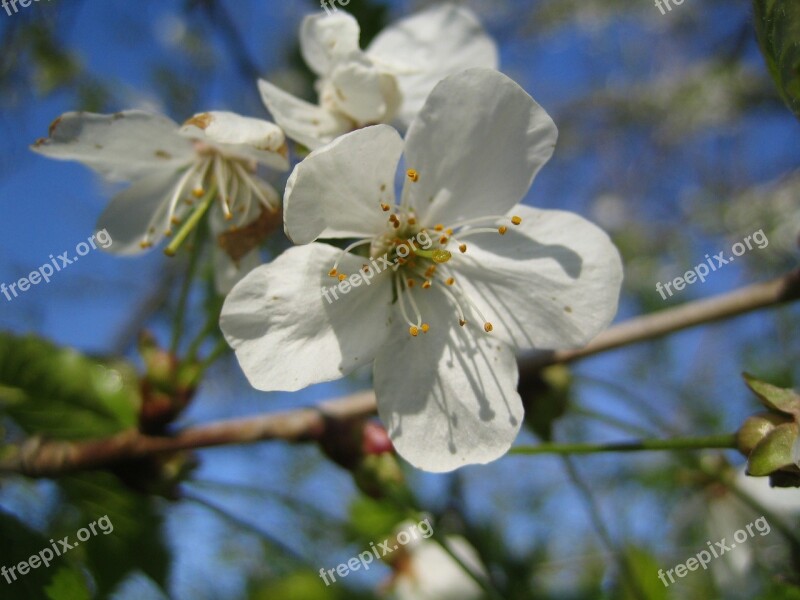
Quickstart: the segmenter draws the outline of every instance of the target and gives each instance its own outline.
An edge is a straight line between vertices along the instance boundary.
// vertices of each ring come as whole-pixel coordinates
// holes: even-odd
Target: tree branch
[[[78,442],[29,439],[15,453],[0,460],[0,473],[17,473],[32,477],[52,477],[75,471],[99,468],[160,453],[217,446],[250,443],[267,440],[280,440],[296,442],[318,439],[334,421],[362,418],[373,414],[376,408],[374,392],[367,391],[320,404],[317,408],[307,408],[208,424],[186,429],[170,437],[148,436],[135,431],[125,432],[108,438]],[[725,319],[800,299],[800,269],[773,281],[751,285],[736,291],[636,318],[610,328],[582,349],[538,354],[521,360],[521,387],[526,385],[525,377],[531,377],[545,366],[568,362],[624,346],[656,338],[691,327]]]

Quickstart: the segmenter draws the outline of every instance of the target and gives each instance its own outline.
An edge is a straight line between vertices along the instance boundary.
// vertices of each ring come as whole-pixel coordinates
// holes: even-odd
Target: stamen
[[[348,277],[344,274],[340,274],[338,275],[338,279],[339,281],[343,281]]]
[[[467,245],[462,243],[459,247],[459,251],[462,253],[466,253],[467,249]]]
[[[397,280],[395,280],[395,292],[398,298],[398,303],[400,307],[402,317],[411,328],[415,328],[420,326],[421,322],[421,318],[414,322],[409,318],[404,298],[405,294],[403,289],[399,289],[399,285],[397,285]],[[411,297],[410,291],[408,296]]]
[[[499,234],[504,236],[508,229],[506,226],[500,226],[498,229]]]
[[[217,156],[214,157],[214,169],[218,187],[220,199],[223,209],[224,216],[226,220],[231,220],[233,216],[230,210],[229,201],[224,171],[224,162]]]
[[[430,328],[429,324],[425,323],[423,323],[421,328],[423,332],[423,333],[427,333],[430,329]]]
[[[334,268],[330,270],[328,274],[331,277],[336,277],[338,273],[336,268]]]
[[[443,249],[423,250],[415,247],[412,251],[417,256],[432,260],[436,263],[441,264],[448,262],[452,257],[452,253]]]
[[[373,239],[371,238],[364,238],[353,243],[348,246],[341,251],[334,264],[332,269],[329,274],[332,276],[336,275],[339,263],[344,256],[353,249],[360,246],[372,243]]]
[[[446,281],[445,283],[450,286],[454,285],[455,281],[456,280],[452,277],[449,277]]]
[[[385,212],[387,212],[391,209],[390,205],[383,203],[380,204],[381,209]]]
[[[417,182],[419,179],[419,175],[417,171],[413,169],[408,169],[407,171],[407,175],[409,179],[413,182]]]
[[[492,332],[493,328],[493,325],[489,322],[485,322],[484,325],[484,329],[486,333],[488,333]]]
[[[409,329],[410,336],[417,337],[419,333],[419,330],[417,326],[410,326]]]
[[[240,176],[255,195],[264,207],[274,211],[277,207],[276,202],[270,200],[263,192],[255,181],[255,178],[248,174],[238,162],[233,162],[234,168],[236,169]]]
[[[521,217],[517,216],[512,216],[511,221],[514,225],[520,225],[522,221]]]

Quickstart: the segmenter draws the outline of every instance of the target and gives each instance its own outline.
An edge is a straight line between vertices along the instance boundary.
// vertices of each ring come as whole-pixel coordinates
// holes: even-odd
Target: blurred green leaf
[[[170,556],[161,536],[162,518],[156,508],[154,499],[140,495],[125,488],[112,474],[97,472],[83,474],[66,478],[59,482],[70,504],[80,512],[74,527],[81,528],[107,515],[113,527],[107,534],[98,526],[97,533],[79,546],[94,577],[100,598],[108,596],[123,579],[133,571],[140,570],[163,588],[169,571]]]
[[[91,595],[87,586],[86,580],[82,574],[76,571],[63,568],[56,572],[51,583],[45,589],[48,600],[91,600]]]
[[[769,70],[776,83],[782,98],[799,119],[800,117],[800,3],[795,0],[754,0],[755,23],[757,35]]]
[[[51,546],[47,538],[23,524],[12,515],[0,511],[0,564],[4,568],[16,567],[21,561],[26,561],[32,556]],[[0,580],[1,597],[6,598],[23,598],[27,600],[49,600],[43,591],[53,573],[42,564],[37,569],[32,569],[24,575],[20,575],[16,568],[13,573],[9,570]],[[50,570],[60,563],[64,564],[64,558],[56,558],[50,564]],[[10,585],[6,578],[11,579]]]
[[[621,600],[668,600],[667,589],[658,577],[659,563],[653,555],[646,551],[635,547],[628,547],[625,551],[628,565],[632,571],[631,575],[636,579],[636,588],[625,582],[620,582],[618,591],[612,596]]]
[[[8,334],[0,334],[0,410],[11,416],[26,432],[64,439],[78,439],[109,435],[136,426],[139,401],[133,369],[124,363],[107,365],[87,357],[71,349],[61,348],[34,336],[18,337]]]
[[[278,598],[294,598],[306,600],[368,600],[376,596],[357,593],[347,587],[343,586],[338,578],[335,583],[327,585],[323,582],[319,574],[308,571],[298,571],[281,579],[257,585],[252,590],[248,596],[248,600],[270,600]]]

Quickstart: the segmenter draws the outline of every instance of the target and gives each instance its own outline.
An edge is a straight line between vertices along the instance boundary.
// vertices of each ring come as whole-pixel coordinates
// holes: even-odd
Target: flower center
[[[401,313],[408,326],[409,335],[415,337],[430,330],[430,325],[425,321],[415,298],[436,286],[444,295],[455,310],[459,325],[463,327],[468,323],[467,315],[475,316],[482,325],[484,332],[489,333],[494,329],[493,324],[487,320],[459,283],[451,266],[451,261],[456,264],[460,255],[468,253],[468,246],[464,240],[475,234],[490,233],[505,235],[509,225],[521,225],[522,219],[518,216],[491,216],[461,221],[450,225],[440,224],[421,226],[405,195],[399,206],[380,203],[378,208],[388,214],[386,231],[381,235],[356,241],[344,249],[328,274],[342,281],[348,276],[339,272],[338,267],[341,257],[357,247],[369,245],[370,264],[364,264],[362,268],[367,273],[370,269],[391,270],[395,297]],[[412,185],[419,180],[419,172],[410,168],[406,173]]]
[[[197,158],[183,173],[174,188],[168,202],[161,204],[140,243],[142,249],[151,248],[160,225],[167,224],[163,234],[168,237],[173,236],[173,227],[181,226],[175,240],[178,244],[170,244],[167,253],[174,254],[180,244],[197,225],[214,200],[218,200],[225,219],[230,222],[230,229],[235,230],[244,225],[251,218],[254,199],[267,209],[274,212],[277,208],[276,202],[256,173],[256,165],[254,161],[226,155],[214,147],[202,142],[195,142]]]

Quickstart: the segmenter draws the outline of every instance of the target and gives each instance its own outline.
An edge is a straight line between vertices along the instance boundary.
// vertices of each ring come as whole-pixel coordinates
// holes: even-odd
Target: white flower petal
[[[169,201],[179,181],[181,174],[163,169],[140,179],[113,197],[99,218],[97,226],[98,230],[106,229],[113,241],[107,250],[113,254],[126,255],[139,253],[144,250],[140,245],[149,231],[153,232],[147,237],[154,246],[164,237],[164,233],[169,226],[168,219],[168,207]]]
[[[486,33],[474,13],[468,9],[451,4],[439,5],[397,22],[380,33],[369,46],[366,54],[380,65],[396,72],[403,101],[399,118],[407,127],[422,107],[425,100],[438,82],[448,76],[475,67],[497,69],[499,64],[496,44]]]
[[[39,141],[30,148],[34,151],[54,159],[78,161],[117,182],[138,178],[158,169],[178,169],[193,161],[195,156],[192,144],[178,135],[178,126],[167,117],[136,110],[107,115],[73,112],[64,114],[50,125],[50,137]]]
[[[222,111],[213,111],[197,114],[186,122],[180,129],[181,135],[210,143],[227,154],[251,159],[279,170],[288,170],[287,147],[284,133],[279,126],[264,120],[241,116],[234,113]]]
[[[284,199],[284,223],[287,236],[297,244],[306,244],[318,238],[341,238],[374,236],[386,228],[387,214],[381,210],[380,203],[394,204],[394,180],[403,145],[402,139],[392,127],[385,125],[376,125],[341,136],[331,143],[313,152],[294,169],[287,183]]]
[[[504,214],[522,199],[536,174],[552,155],[557,136],[556,126],[547,114],[525,91],[509,78],[499,72],[487,69],[471,69],[443,80],[435,88],[411,126],[406,138],[405,160],[408,167],[419,171],[419,182],[410,184],[410,196],[423,223],[452,223],[462,219]]]
[[[359,125],[383,122],[389,120],[388,112],[390,105],[397,106],[399,99],[397,95],[396,86],[387,81],[388,76],[383,76],[367,59],[355,56],[335,67],[331,75],[329,88],[324,92],[331,95],[331,102],[335,103],[338,109],[353,119]],[[394,96],[388,102],[384,95],[384,91],[394,89]]]
[[[255,388],[266,391],[295,391],[312,384],[341,378],[357,367],[370,362],[386,337],[390,320],[392,288],[387,274],[377,274],[368,286],[362,283],[347,294],[332,298],[329,304],[320,292],[337,284],[336,279],[329,277],[328,272],[340,253],[339,249],[323,244],[310,245],[290,248],[274,261],[250,272],[229,294],[222,309],[220,325],[227,341],[231,345],[246,376]],[[347,253],[340,262],[340,271],[351,275],[359,271],[364,259]]]
[[[213,252],[213,260],[215,288],[218,294],[223,295],[227,295],[245,276],[263,263],[260,252],[257,248],[253,250],[237,261],[232,260],[225,251],[218,247],[214,247]]]
[[[470,329],[458,327],[454,310],[439,291],[433,288],[424,292],[415,287],[415,297],[424,321],[430,323],[430,332],[411,337],[407,325],[398,320],[389,338],[376,357],[374,367],[374,380],[379,413],[399,454],[417,468],[434,472],[450,471],[465,465],[488,463],[505,454],[515,439],[522,422],[523,408],[517,391],[518,369],[514,354],[509,347],[488,335],[475,335]]]
[[[259,80],[259,89],[263,101],[275,120],[290,138],[313,150],[352,130],[355,125],[345,118],[321,107],[307,102],[283,91],[267,81]]]
[[[593,224],[574,213],[518,206],[513,211],[523,219],[520,226],[509,225],[506,235],[491,233],[478,234],[465,240],[469,250],[464,254],[458,253],[450,263],[458,283],[494,327],[491,335],[522,349],[563,349],[583,346],[609,325],[616,313],[623,274],[620,256],[607,234]]]
[[[330,15],[318,14],[305,17],[302,23],[300,31],[300,44],[302,56],[310,68],[320,76],[326,76],[332,68],[334,63],[343,57],[359,49],[360,28],[355,18],[341,10]]]

